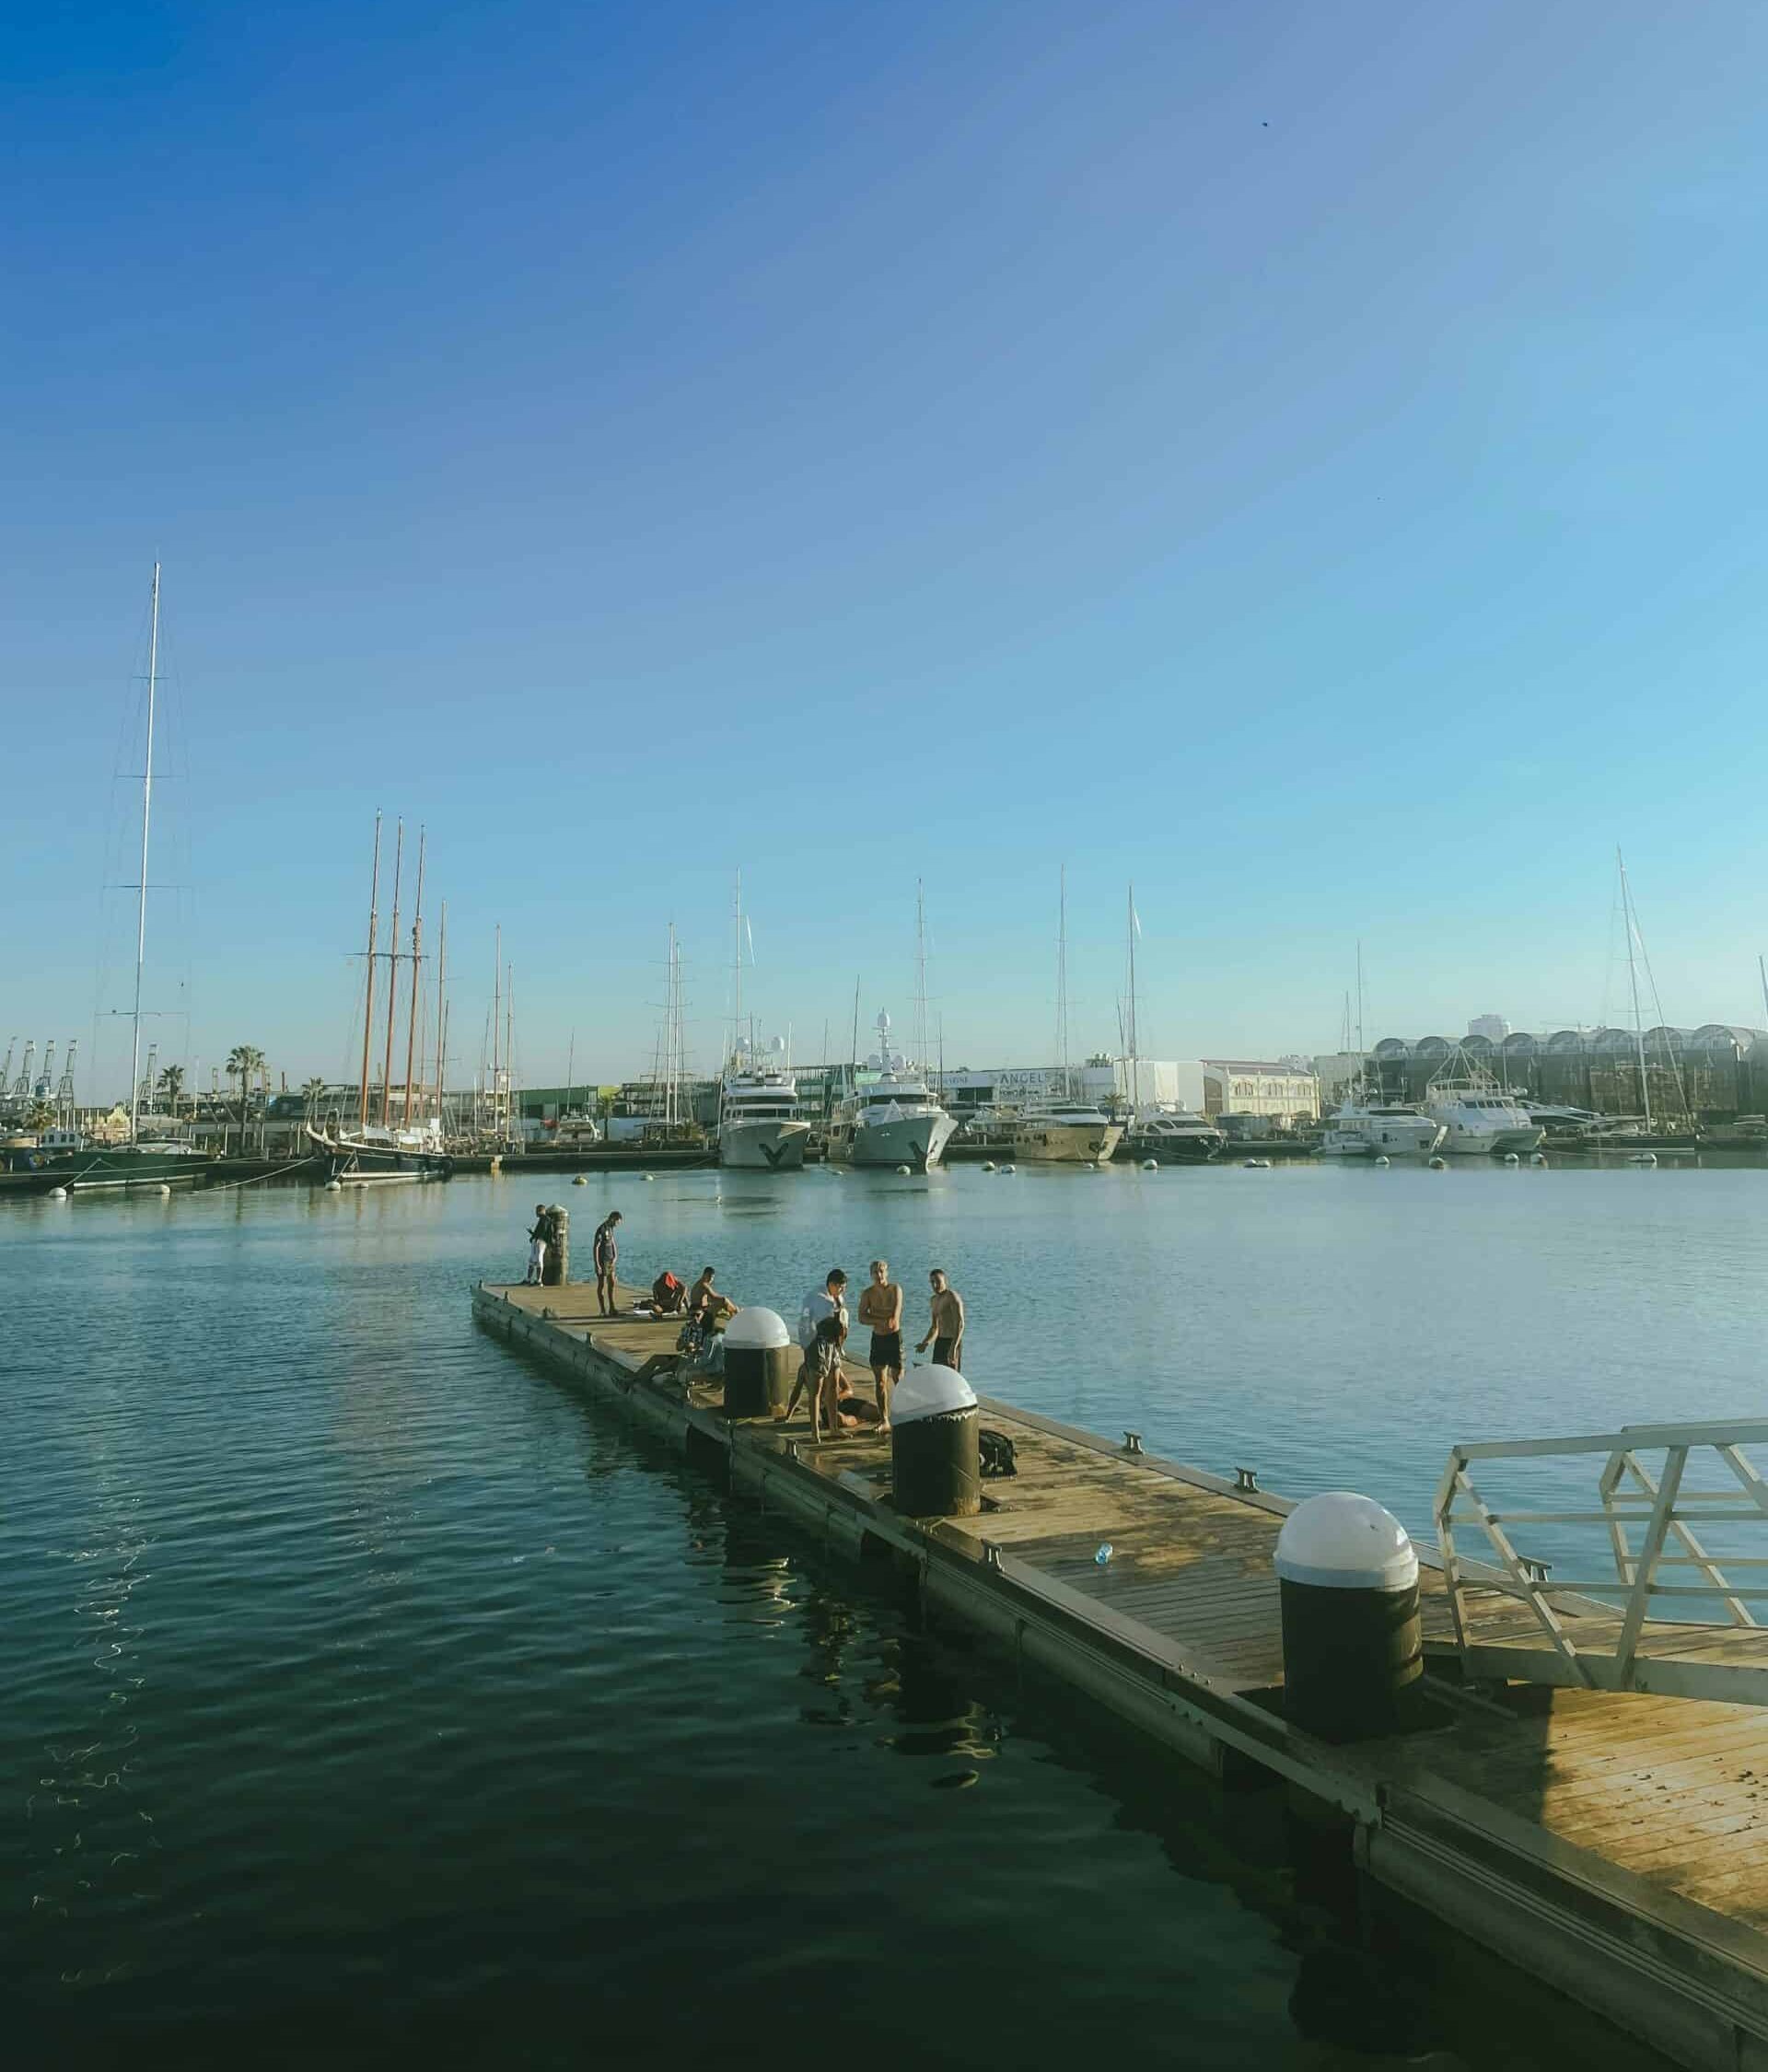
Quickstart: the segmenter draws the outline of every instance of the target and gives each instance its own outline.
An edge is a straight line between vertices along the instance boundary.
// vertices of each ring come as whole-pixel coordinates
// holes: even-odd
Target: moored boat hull
[[[727,1122],[720,1130],[719,1163],[731,1169],[777,1171],[801,1170],[812,1128],[808,1122],[788,1121]]]

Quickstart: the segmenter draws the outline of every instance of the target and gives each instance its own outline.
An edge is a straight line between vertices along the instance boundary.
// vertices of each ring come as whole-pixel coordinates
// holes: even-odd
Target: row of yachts
[[[1478,1067],[1466,1065],[1434,1081],[1416,1105],[1353,1092],[1326,1122],[1317,1147],[1322,1156],[1347,1158],[1522,1156],[1537,1151],[1546,1132],[1533,1114]],[[1122,1147],[1134,1156],[1167,1162],[1200,1163],[1218,1156],[1227,1139],[1206,1118],[1181,1111],[1148,1109],[1120,1122],[1088,1100],[1053,1094],[992,1125],[1015,1160],[1102,1165]],[[831,1162],[923,1171],[940,1163],[961,1122],[941,1104],[921,1069],[886,1043],[836,1109],[824,1132],[825,1156]],[[801,1168],[817,1125],[799,1110],[796,1080],[785,1062],[737,1053],[722,1083],[717,1152],[723,1166],[779,1171]]]

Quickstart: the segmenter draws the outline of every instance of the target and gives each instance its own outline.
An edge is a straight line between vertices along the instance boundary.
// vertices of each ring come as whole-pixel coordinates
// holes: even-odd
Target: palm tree
[[[250,1077],[263,1065],[264,1054],[260,1048],[248,1044],[239,1044],[229,1053],[225,1067],[227,1077],[239,1081],[239,1110],[240,1126],[239,1155],[244,1156],[246,1145],[246,1128]]]
[[[311,1124],[328,1091],[327,1082],[320,1077],[308,1077],[299,1090],[303,1099],[306,1121]]]
[[[166,1103],[170,1112],[176,1115],[178,1103],[182,1091],[185,1076],[183,1066],[173,1065],[163,1069],[158,1076],[157,1089],[158,1095]]]

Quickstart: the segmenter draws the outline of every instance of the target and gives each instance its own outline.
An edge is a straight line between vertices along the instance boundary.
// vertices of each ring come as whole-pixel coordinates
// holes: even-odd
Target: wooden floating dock
[[[1274,1541],[1293,1502],[984,1398],[983,1420],[1014,1440],[1018,1475],[988,1485],[989,1508],[973,1518],[917,1521],[891,1508],[890,1444],[865,1427],[818,1448],[806,1420],[727,1422],[716,1377],[685,1387],[668,1368],[679,1323],[597,1317],[593,1287],[478,1285],[472,1312],[484,1328],[582,1384],[746,1494],[856,1557],[887,1559],[913,1577],[926,1608],[1057,1678],[1227,1783],[1275,1780],[1348,1823],[1356,1864],[1368,1877],[1698,2072],[1768,2072],[1768,1709],[1751,1705],[1525,1682],[1464,1688],[1441,1568],[1420,1549],[1426,1663],[1440,1725],[1396,1738],[1329,1747],[1285,1722]],[[1471,1642],[1514,1667],[1544,1644],[1526,1606],[1475,1585],[1461,1600]],[[1613,1609],[1589,1606],[1588,1638],[1599,1654]],[[871,1374],[849,1363],[867,1399]]]

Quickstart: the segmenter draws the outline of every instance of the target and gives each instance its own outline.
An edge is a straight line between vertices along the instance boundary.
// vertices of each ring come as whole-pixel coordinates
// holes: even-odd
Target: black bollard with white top
[[[797,1351],[782,1316],[764,1307],[744,1308],[730,1321],[724,1333],[724,1406],[727,1418],[766,1418],[782,1414],[788,1402],[797,1364]]]
[[[916,1518],[971,1516],[982,1508],[979,1449],[979,1413],[975,1395],[960,1373],[937,1364],[912,1369],[893,1391],[890,1408],[892,1437],[892,1504],[900,1514]]]
[[[1347,1492],[1330,1492],[1306,1499],[1288,1516],[1278,1537],[1274,1563],[1280,1581],[1285,1717],[1300,1729],[1328,1742],[1345,1742],[1402,1730],[1423,1669],[1417,1555],[1402,1525],[1373,1499]]]

